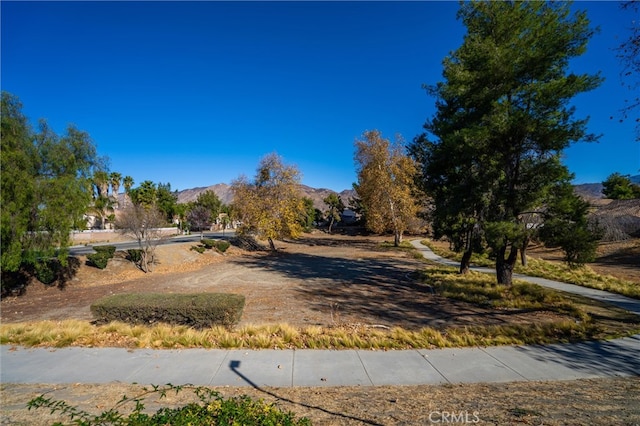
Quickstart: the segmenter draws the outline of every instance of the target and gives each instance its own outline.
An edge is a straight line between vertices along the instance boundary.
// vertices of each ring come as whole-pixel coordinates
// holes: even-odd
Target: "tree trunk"
[[[502,284],[508,286],[512,286],[512,281],[513,269],[517,260],[518,249],[514,246],[512,246],[509,255],[507,259],[504,258],[507,248],[506,246],[499,249],[497,258],[496,263],[496,276],[498,284]]]
[[[463,254],[463,256],[461,260],[459,273],[461,274],[465,274],[469,272],[471,255],[472,255],[472,250],[466,250]]]
[[[141,252],[140,265],[139,265],[141,270],[145,273],[149,272],[148,269],[147,254],[146,250],[143,249]]]
[[[402,241],[402,232],[396,231],[394,234],[394,245],[395,247],[399,247],[399,246]]]
[[[272,252],[276,252],[277,250],[274,243],[273,239],[269,237],[268,240],[270,248]]]
[[[334,220],[335,219],[331,218],[328,229],[328,233],[331,234],[332,227]]]
[[[520,253],[521,263],[523,267],[526,267],[527,265],[526,250],[528,246],[529,242],[529,238],[525,238],[520,250]]]

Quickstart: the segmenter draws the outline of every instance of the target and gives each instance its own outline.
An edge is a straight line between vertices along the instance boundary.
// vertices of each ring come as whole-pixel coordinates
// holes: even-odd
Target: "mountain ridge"
[[[183,190],[177,192],[178,199],[178,203],[188,203],[196,200],[198,195],[208,190],[213,191],[218,197],[223,204],[231,204],[233,197],[230,184],[218,183],[204,187],[199,187]],[[349,199],[355,197],[356,194],[354,190],[346,189],[340,192],[325,188],[314,188],[303,184],[299,184],[300,191],[304,196],[313,200],[314,207],[320,210],[325,210],[326,206],[323,199],[333,193],[337,193],[345,204],[349,204]]]
[[[231,204],[233,196],[230,184],[220,183],[211,185],[198,187],[177,191],[178,203],[186,203],[195,201],[200,193],[210,190],[216,194],[223,204]],[[313,200],[315,208],[323,210],[327,207],[322,200],[332,193],[337,193],[345,204],[349,205],[349,200],[357,195],[353,189],[346,189],[339,192],[325,188],[314,188],[303,184],[299,184],[300,190],[304,196]],[[588,200],[597,200],[605,198],[602,192],[603,187],[602,183],[586,183],[574,185],[575,192],[579,195]],[[630,176],[631,181],[640,185],[640,175]]]

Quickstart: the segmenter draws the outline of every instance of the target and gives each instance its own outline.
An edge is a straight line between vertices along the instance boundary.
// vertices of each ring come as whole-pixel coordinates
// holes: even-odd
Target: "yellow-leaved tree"
[[[355,141],[355,159],[358,182],[355,186],[366,213],[366,225],[368,229],[376,233],[393,232],[395,247],[401,243],[404,233],[416,218],[418,209],[415,196],[417,189],[415,183],[417,168],[416,162],[404,153],[402,141],[399,136],[394,143],[382,137],[379,131],[373,130],[364,132],[362,138]]]
[[[250,182],[244,175],[232,182],[231,187],[233,194],[233,204],[242,223],[238,230],[239,234],[255,233],[257,237],[268,240],[271,250],[276,251],[274,239],[293,238],[299,237],[303,231],[303,225],[306,212],[302,196],[299,191],[299,187],[301,174],[295,165],[285,165],[277,154],[273,153],[266,156],[260,161],[254,180]]]

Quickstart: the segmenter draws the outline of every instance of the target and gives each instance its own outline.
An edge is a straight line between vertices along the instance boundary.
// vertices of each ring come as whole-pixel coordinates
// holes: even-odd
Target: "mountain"
[[[198,187],[190,189],[183,190],[178,192],[178,203],[186,203],[191,202],[196,200],[199,194],[204,192],[208,190],[212,191],[216,194],[223,204],[230,204],[232,200],[233,196],[229,185],[222,183],[217,184],[206,187]]]
[[[587,183],[585,184],[574,185],[574,190],[576,194],[588,200],[604,198],[602,192],[603,187],[602,183]]]
[[[605,196],[602,193],[603,186],[602,183],[588,183],[584,184],[574,185],[575,192],[579,195],[588,200],[601,199]],[[636,175],[634,176],[630,176],[630,181],[636,184],[640,184],[640,175]]]
[[[183,190],[178,192],[178,203],[187,203],[196,200],[199,194],[208,190],[212,191],[216,194],[223,204],[231,204],[233,197],[229,184],[220,183],[214,185]],[[335,191],[323,188],[314,188],[304,185],[300,185],[300,190],[304,197],[312,199],[314,203],[314,207],[323,211],[327,208],[322,200]],[[338,194],[345,205],[349,205],[349,199],[356,195],[354,190],[344,190]]]
[[[178,203],[187,203],[196,200],[199,194],[205,191],[209,190],[213,191],[224,204],[231,204],[233,196],[231,192],[230,185],[222,183],[214,185],[183,190],[178,192]],[[300,185],[300,189],[304,197],[312,199],[316,209],[325,210],[326,206],[322,200],[335,191],[324,188],[314,188],[304,185]],[[598,200],[603,198],[602,190],[603,188],[602,183],[586,183],[573,186],[577,194],[588,200]],[[344,204],[348,205],[350,199],[356,196],[355,190],[343,190],[339,194]],[[630,177],[632,182],[640,184],[640,175]]]

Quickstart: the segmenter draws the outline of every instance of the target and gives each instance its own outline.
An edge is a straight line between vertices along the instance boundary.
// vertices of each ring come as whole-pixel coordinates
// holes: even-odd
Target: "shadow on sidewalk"
[[[529,356],[537,360],[544,362],[558,363],[572,369],[589,373],[600,373],[604,372],[608,375],[614,376],[625,375],[640,376],[640,358],[636,348],[640,348],[640,334],[615,341],[592,341],[580,343],[537,346],[529,346],[518,348]]]
[[[318,410],[328,414],[346,419],[358,421],[369,425],[382,426],[382,424],[369,420],[347,415],[346,414],[334,412],[318,406],[311,405],[281,397],[275,393],[262,388],[250,379],[241,373],[238,369],[240,367],[241,361],[237,360],[231,360],[229,364],[230,369],[244,381],[255,389],[279,400],[287,402],[295,405],[299,405],[309,409]]]

